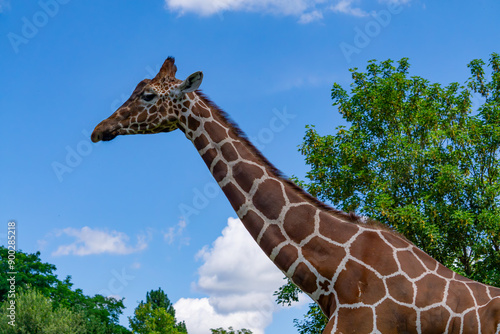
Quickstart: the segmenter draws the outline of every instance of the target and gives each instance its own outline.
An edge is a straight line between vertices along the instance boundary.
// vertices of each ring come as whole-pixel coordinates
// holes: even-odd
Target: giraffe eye
[[[156,96],[156,94],[149,92],[144,92],[141,97],[143,101],[149,102],[153,100]]]

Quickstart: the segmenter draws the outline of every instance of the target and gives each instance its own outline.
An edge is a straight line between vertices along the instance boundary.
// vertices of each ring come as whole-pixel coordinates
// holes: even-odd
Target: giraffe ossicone
[[[176,68],[174,59],[169,56],[154,79],[141,81],[127,101],[107,119],[97,125],[91,136],[92,142],[109,141],[119,135],[167,132],[179,129],[194,145],[250,234],[278,268],[318,304],[329,320],[324,333],[465,333],[500,334],[500,289],[464,278],[442,265],[396,233],[372,223],[361,221],[356,217],[331,208],[306,193],[284,177],[249,141],[239,128],[214,104],[198,90],[203,78],[202,72],[195,72],[183,81],[175,78]]]

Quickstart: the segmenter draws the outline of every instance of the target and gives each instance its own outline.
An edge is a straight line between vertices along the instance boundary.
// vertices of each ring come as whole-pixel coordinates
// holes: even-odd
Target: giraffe
[[[435,260],[397,233],[375,222],[363,220],[353,214],[347,214],[330,207],[308,194],[283,176],[250,142],[236,124],[198,89],[203,79],[203,72],[195,72],[183,81],[175,78],[176,67],[174,58],[168,57],[154,79],[145,79],[138,84],[131,96],[117,111],[97,125],[91,136],[92,142],[109,141],[120,135],[170,132],[179,129],[192,142],[244,225],[260,247],[280,270],[319,305],[329,321],[323,333],[467,333],[500,334],[500,289],[473,281],[457,274]]]

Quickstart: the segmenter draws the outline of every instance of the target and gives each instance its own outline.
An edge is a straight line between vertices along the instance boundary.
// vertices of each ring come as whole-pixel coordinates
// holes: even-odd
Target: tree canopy
[[[35,287],[46,296],[50,296],[56,289],[57,285],[62,283],[55,274],[56,266],[52,264],[42,262],[40,258],[40,252],[29,254],[17,250],[15,264],[17,274],[16,277],[16,285],[22,287],[30,286]],[[7,281],[9,269],[8,258],[8,249],[0,245],[0,302],[3,302],[7,297],[7,293],[9,289],[9,282]]]
[[[133,333],[146,334],[180,334],[187,333],[185,322],[177,322],[175,315],[175,310],[171,302],[164,291],[160,288],[157,290],[152,290],[146,293],[146,301],[141,301],[134,312],[134,316],[129,318],[129,322]]]
[[[56,265],[42,262],[40,258],[40,252],[30,254],[17,250],[15,262],[16,273],[16,288],[27,293],[26,298],[32,297],[39,301],[37,293],[49,299],[54,311],[60,308],[62,312],[73,312],[81,316],[87,333],[111,334],[122,333],[130,333],[127,329],[119,324],[119,317],[124,308],[123,300],[118,300],[100,295],[90,296],[85,295],[81,289],[72,289],[73,284],[69,275],[62,282],[55,273]],[[0,246],[0,302],[7,302],[8,283],[7,279],[9,270],[7,261],[8,251],[7,247]]]
[[[0,332],[6,334],[44,333],[45,334],[81,334],[92,333],[85,327],[84,315],[79,312],[75,312],[67,308],[63,307],[54,308],[51,300],[36,289],[25,289],[16,296],[16,310],[14,323],[9,316],[9,309],[10,303],[6,300],[0,305]]]
[[[455,83],[444,86],[416,76],[409,76],[409,62],[407,58],[400,59],[395,66],[393,61],[369,61],[365,72],[351,69],[353,82],[349,93],[337,83],[333,85],[331,96],[334,104],[350,127],[338,126],[332,135],[320,135],[313,126],[308,126],[300,151],[310,167],[302,186],[313,195],[347,212],[352,211],[379,221],[398,231],[434,258],[459,274],[490,285],[500,286],[500,169],[499,160],[500,138],[500,56],[494,52],[489,59],[490,75],[485,74],[485,61],[475,59],[468,64],[472,76],[462,85]],[[292,291],[294,285],[290,285],[282,292]],[[473,106],[473,101],[482,101],[478,107]]]
[[[365,73],[352,69],[353,84],[349,95],[339,84],[333,84],[332,99],[344,118],[352,125],[348,128],[336,127],[336,134],[321,136],[310,126],[300,149],[311,169],[307,176],[309,182],[306,187],[312,194],[348,212],[353,211],[377,220],[392,227],[444,265],[465,276],[489,284],[500,286],[500,170],[499,159],[500,137],[500,56],[494,53],[489,61],[492,71],[490,82],[486,78],[483,61],[475,60],[470,63],[471,76],[464,87],[454,82],[445,87],[416,76],[408,77],[409,62],[406,58],[401,59],[396,68],[391,60],[378,63],[370,60]],[[485,102],[473,113],[471,96],[477,92]]]

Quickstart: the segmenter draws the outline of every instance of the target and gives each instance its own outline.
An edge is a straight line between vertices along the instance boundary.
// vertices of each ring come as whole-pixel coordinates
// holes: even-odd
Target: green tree
[[[81,289],[72,290],[73,284],[71,281],[71,276],[67,276],[64,280],[60,281],[55,273],[57,267],[52,264],[42,262],[40,258],[40,252],[28,254],[18,250],[15,256],[16,282],[16,289],[23,290],[34,288],[45,297],[50,298],[52,306],[56,309],[61,308],[69,309],[77,313],[82,314],[86,328],[86,333],[103,334],[129,333],[131,332],[119,324],[119,317],[124,308],[123,301],[105,297],[101,295],[96,295],[92,297],[85,295]],[[0,301],[5,301],[9,287],[7,279],[9,270],[8,265],[8,249],[0,245]]]
[[[146,293],[146,301],[141,301],[135,311],[133,317],[129,317],[129,322],[134,334],[135,333],[150,333],[167,334],[187,333],[185,322],[177,322],[175,315],[175,310],[171,302],[164,291],[160,288],[157,290],[152,290]]]
[[[221,327],[221,328],[214,329],[210,329],[211,333],[212,334],[252,334],[252,331],[248,330],[249,329],[234,330],[233,327],[229,327],[227,330]]]
[[[156,307],[160,307],[164,308],[171,314],[175,317],[175,309],[174,309],[172,304],[165,292],[159,287],[157,290],[152,290],[146,293],[146,303],[150,303]]]
[[[35,289],[24,289],[15,297],[15,318],[11,317],[10,309],[11,305],[8,299],[3,302],[0,307],[0,332],[7,334],[71,334],[88,333],[82,314],[64,307],[54,308],[50,299]]]
[[[313,333],[321,334],[328,322],[328,318],[324,315],[322,311],[318,305],[314,303],[309,304],[309,309],[305,316],[303,320],[294,319],[294,325],[298,330],[299,334],[309,334]]]
[[[46,296],[50,296],[59,281],[54,273],[56,269],[55,265],[42,262],[40,258],[40,251],[33,254],[28,254],[18,250],[15,255],[16,281],[16,286],[20,287],[24,287],[28,286],[35,287]],[[9,270],[8,255],[8,250],[5,246],[0,246],[0,302],[3,302],[7,297],[7,293],[9,288],[9,284],[7,280]]]
[[[468,64],[472,76],[462,85],[453,82],[445,87],[416,76],[408,76],[409,63],[407,58],[400,59],[396,68],[391,60],[382,62],[370,61],[365,73],[353,68],[350,94],[335,82],[332,91],[333,103],[351,127],[338,126],[334,135],[320,135],[313,126],[309,126],[300,149],[311,169],[303,186],[313,195],[347,212],[353,211],[375,219],[397,230],[437,260],[458,273],[483,283],[500,286],[500,170],[499,159],[500,137],[500,56],[493,52],[489,61],[491,76],[485,74],[485,63],[481,60],[474,60]],[[474,98],[483,103],[474,111],[472,103]],[[291,284],[285,289],[292,291],[296,288]]]
[[[150,303],[142,303],[134,310],[134,317],[129,318],[130,325],[133,333],[146,334],[174,334],[183,333],[176,329],[175,319],[172,315],[168,313],[166,309],[161,307],[155,307]]]
[[[305,315],[303,320],[294,319],[294,325],[298,330],[300,334],[321,334],[323,331],[328,321],[327,317],[323,313],[317,304],[313,303],[309,303],[309,310]],[[280,287],[274,294],[276,297],[276,302],[284,306],[290,306],[299,300],[299,295],[301,291],[290,279],[286,278],[287,283]]]

